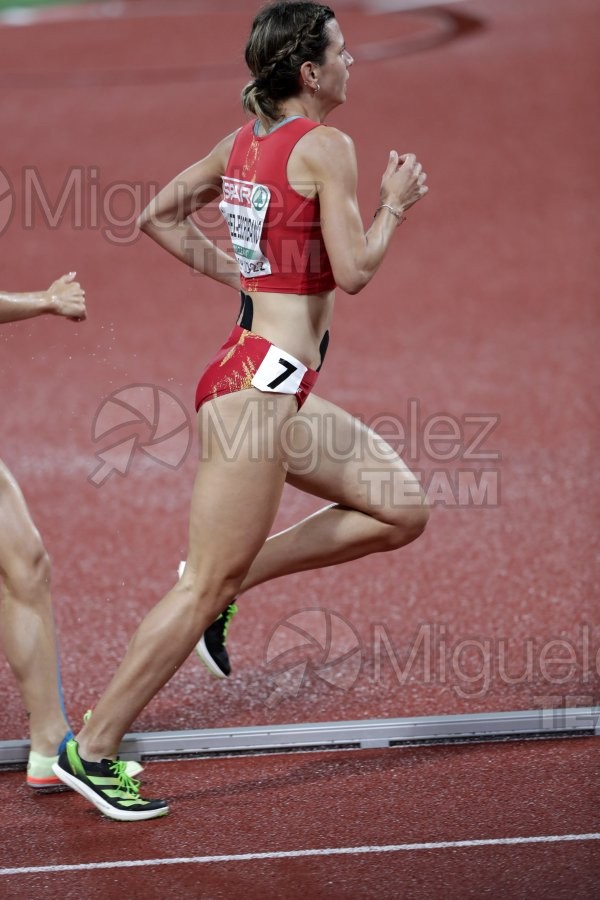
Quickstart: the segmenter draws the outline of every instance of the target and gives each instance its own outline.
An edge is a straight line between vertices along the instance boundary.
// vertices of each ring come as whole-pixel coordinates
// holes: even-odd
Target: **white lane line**
[[[0,875],[9,876],[13,875],[81,871],[117,868],[147,867],[154,866],[217,863],[340,855],[351,855],[430,850],[544,843],[600,840],[600,833],[552,835],[436,842],[329,848],[236,854],[217,856],[203,856],[114,861],[93,863],[6,868],[0,869]]]

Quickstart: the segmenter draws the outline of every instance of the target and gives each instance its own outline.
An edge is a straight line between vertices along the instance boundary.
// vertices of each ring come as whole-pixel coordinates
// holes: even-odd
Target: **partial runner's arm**
[[[85,294],[78,282],[74,281],[75,273],[73,272],[56,280],[47,290],[36,292],[24,293],[0,292],[0,324],[22,320],[46,314],[52,314],[62,316],[76,322],[83,321],[86,317]]]

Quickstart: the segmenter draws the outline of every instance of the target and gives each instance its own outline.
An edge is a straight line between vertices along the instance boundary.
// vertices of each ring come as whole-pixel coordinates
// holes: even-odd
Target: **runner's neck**
[[[259,120],[257,119],[254,125],[254,134],[257,136],[265,136],[270,134],[277,130],[277,129],[298,118],[306,118],[299,114],[295,114],[278,121],[271,127],[262,134],[261,133],[262,128]]]

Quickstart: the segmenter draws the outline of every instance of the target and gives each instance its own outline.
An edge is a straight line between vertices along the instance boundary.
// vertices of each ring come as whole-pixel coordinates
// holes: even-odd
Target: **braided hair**
[[[327,22],[335,16],[333,10],[326,5],[310,2],[289,2],[280,0],[263,8],[254,19],[250,36],[245,51],[245,60],[254,79],[244,87],[241,97],[243,109],[257,116],[263,123],[280,118],[279,106],[281,102],[300,93],[299,70],[303,62],[310,61],[319,65],[323,63],[329,39],[326,29]]]

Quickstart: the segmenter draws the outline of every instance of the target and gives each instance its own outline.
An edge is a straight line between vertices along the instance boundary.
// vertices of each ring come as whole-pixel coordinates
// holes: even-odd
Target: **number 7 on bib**
[[[286,352],[272,345],[267,352],[252,380],[251,385],[264,392],[295,394],[299,388],[307,368],[304,364]]]

